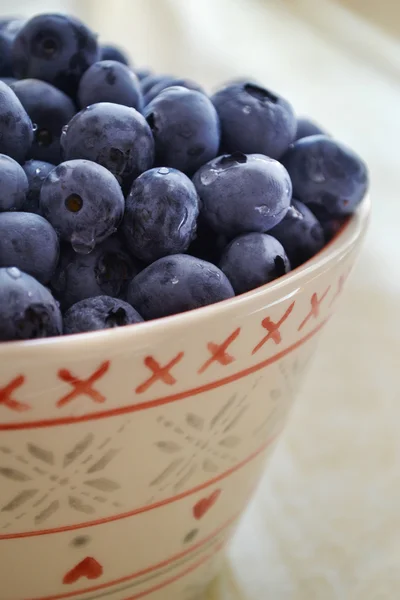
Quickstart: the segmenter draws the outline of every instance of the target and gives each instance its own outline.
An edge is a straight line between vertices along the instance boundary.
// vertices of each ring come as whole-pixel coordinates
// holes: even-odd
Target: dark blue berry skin
[[[9,86],[14,83],[18,81],[16,78],[12,77],[1,77],[0,80]]]
[[[324,135],[315,135],[298,140],[290,148],[282,160],[290,175],[293,186],[293,193],[296,198],[311,208],[316,205],[322,207],[330,216],[339,216],[353,213],[364,196],[368,187],[368,172],[365,164],[360,157],[345,145]]]
[[[175,77],[171,75],[159,74],[155,74],[149,73],[147,76],[141,79],[141,85],[142,91],[144,95],[149,92],[152,87],[157,84],[162,83],[168,83],[174,81]]]
[[[0,341],[5,341],[31,339],[60,335],[62,331],[62,319],[60,310],[57,303],[49,291],[33,277],[20,271],[16,266],[9,268],[0,268]]]
[[[16,36],[18,32],[22,27],[26,21],[19,19],[6,19],[0,26],[0,75],[2,78],[7,77],[13,77],[12,58],[12,47]]]
[[[68,309],[73,304],[83,299],[101,295],[106,295],[125,299],[127,284],[137,275],[141,267],[138,262],[132,259],[117,236],[113,236],[97,246],[89,255],[78,254],[67,244],[62,245],[60,261],[51,282],[51,287],[56,297],[60,302],[63,310]]]
[[[43,161],[33,160],[28,160],[22,167],[27,177],[28,183],[28,189],[25,200],[20,209],[21,211],[40,214],[39,202],[40,198],[40,191],[43,183],[47,176],[55,167],[55,165]]]
[[[14,266],[34,277],[44,285],[49,282],[57,266],[59,255],[59,242],[57,234],[49,222],[37,214],[22,212],[6,212],[0,214],[0,267],[10,267]]]
[[[95,35],[79,20],[74,17],[60,14],[43,14],[34,17],[27,22],[18,33],[14,41],[12,52],[13,69],[14,75],[21,79],[26,78],[40,79],[49,82],[69,95],[74,98],[79,81],[84,72],[95,62],[99,59],[100,53]]]
[[[109,102],[135,108],[140,112],[143,107],[143,99],[139,81],[133,71],[128,67],[120,62],[109,60],[103,60],[92,65],[85,73],[81,79],[78,90],[78,100],[82,109],[92,104],[102,102]]]
[[[189,175],[193,174],[200,166],[217,155],[220,141],[220,128],[217,114],[209,98],[203,93],[177,86],[165,89],[151,102],[145,107],[144,114],[153,132],[155,141],[156,165],[173,167]]]
[[[348,218],[348,216],[337,216],[333,217],[328,213],[321,207],[317,205],[312,206],[312,211],[315,216],[319,222],[322,228],[324,235],[325,243],[327,243],[333,239],[343,226]]]
[[[125,205],[122,191],[115,177],[102,166],[92,162],[78,159],[62,163],[51,172],[43,183],[40,194],[40,212],[53,226],[62,240],[70,242],[76,252],[85,254],[91,252],[96,245],[104,240],[116,231],[122,219]]]
[[[125,301],[108,296],[103,295],[79,301],[67,310],[64,316],[64,333],[69,334],[108,329],[138,323],[144,321],[139,314],[132,306]]]
[[[24,79],[11,84],[11,88],[17,96],[25,109],[31,120],[36,126],[33,143],[29,152],[29,158],[50,162],[58,164],[61,160],[60,138],[63,126],[70,121],[76,112],[75,106],[70,98],[60,90],[49,83],[35,79]]]
[[[199,212],[199,199],[193,183],[188,177],[178,170],[163,167],[151,169],[142,174],[136,179],[126,200],[126,205],[123,223],[123,230],[127,246],[134,256],[148,264],[164,256],[181,253],[186,251],[196,232],[196,223]]]
[[[324,134],[326,135],[322,128],[318,125],[309,119],[305,117],[299,117],[297,120],[297,128],[296,132],[295,139],[296,140],[311,136],[313,135]]]
[[[24,162],[33,141],[33,125],[28,115],[16,95],[6,83],[0,81],[0,153],[5,154],[13,158],[20,163]]]
[[[114,45],[106,44],[100,46],[100,60],[102,61],[109,60],[116,61],[120,63],[125,65],[129,65],[129,60],[127,56],[121,49]]]
[[[224,274],[215,265],[188,255],[179,254],[162,258],[156,261],[142,271],[133,279],[128,288],[127,297],[128,302],[138,310],[145,320],[153,319],[187,311],[227,299],[234,296],[232,286]]]
[[[90,106],[78,113],[64,129],[61,138],[61,144],[65,160],[80,158],[94,161],[103,166],[112,172],[126,191],[136,177],[153,166],[154,156],[154,142],[151,130],[143,116],[133,108],[111,103],[99,103]]]
[[[284,219],[275,227],[269,231],[269,234],[275,237],[283,246],[290,261],[292,268],[296,268],[311,258],[321,250],[325,243],[325,238],[323,228],[313,213],[302,203],[292,198],[292,205],[289,209]]]
[[[180,86],[188,89],[198,91],[204,94],[204,89],[200,85],[193,81],[188,79],[180,78],[172,78],[172,79],[159,82],[152,86],[144,96],[144,102],[147,106],[155,97],[165,89],[172,87]]]
[[[186,253],[193,256],[212,263],[218,265],[222,252],[228,244],[230,240],[222,234],[216,234],[207,223],[202,215],[200,213],[197,223],[197,228],[195,237],[189,247]]]
[[[231,239],[241,233],[252,232],[266,232],[280,222],[284,217],[289,207],[292,193],[291,181],[286,170],[279,162],[265,156],[256,154],[246,155],[239,153],[221,156],[204,165],[195,175],[193,180],[202,203],[202,215],[215,232],[224,234]]]
[[[0,154],[0,211],[6,211],[21,210],[26,200],[26,196],[28,191],[28,179],[21,165],[7,155]]]
[[[134,69],[134,71],[140,82],[142,91],[143,91],[142,86],[142,81],[148,77],[152,75],[152,74],[151,70],[145,67],[142,67]]]
[[[282,156],[294,139],[296,131],[296,118],[292,107],[286,100],[270,91],[251,82],[240,82],[228,85],[213,95],[211,99],[215,106],[221,123],[221,150],[225,153],[232,153],[237,151],[247,154],[259,153],[277,159]]]
[[[228,278],[236,294],[244,293],[270,282],[280,277],[290,271],[290,263],[283,247],[275,238],[270,235],[262,233],[249,233],[237,237],[227,246],[222,255],[219,266]]]

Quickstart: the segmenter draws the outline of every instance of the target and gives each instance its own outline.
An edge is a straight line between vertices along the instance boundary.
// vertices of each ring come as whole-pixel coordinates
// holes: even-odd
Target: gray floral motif
[[[0,530],[5,530],[29,514],[35,526],[42,526],[61,508],[65,505],[82,516],[95,514],[100,504],[108,503],[118,508],[120,504],[113,499],[113,493],[120,488],[120,484],[105,474],[107,468],[119,452],[119,449],[111,447],[112,439],[108,438],[97,443],[94,435],[90,433],[83,437],[62,456],[58,457],[56,452],[28,441],[23,452],[15,452],[11,448],[0,446],[0,479],[7,480],[17,485],[17,492],[0,507]],[[122,431],[125,425],[117,431]]]
[[[155,443],[159,451],[171,458],[162,471],[150,482],[150,488],[154,490],[153,496],[147,501],[150,503],[169,487],[173,493],[178,493],[199,470],[210,476],[234,465],[241,459],[236,452],[242,441],[241,436],[236,433],[236,428],[242,421],[250,405],[250,394],[241,395],[233,394],[215,414],[207,420],[200,415],[193,412],[184,415],[182,421],[176,422],[164,416],[159,416],[157,420],[165,431],[165,436]]]

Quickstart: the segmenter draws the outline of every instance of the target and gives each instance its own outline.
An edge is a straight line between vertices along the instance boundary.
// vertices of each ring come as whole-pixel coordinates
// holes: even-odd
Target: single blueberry
[[[102,61],[109,60],[116,61],[120,63],[125,65],[129,65],[129,60],[125,52],[118,47],[114,45],[110,44],[104,44],[100,46],[100,60]]]
[[[59,242],[57,234],[49,222],[39,215],[25,212],[5,212],[0,214],[0,267],[17,267],[22,271],[34,277],[43,284],[48,283],[55,271],[59,256]]]
[[[104,240],[116,231],[122,219],[125,205],[123,194],[116,178],[105,168],[90,161],[78,159],[61,163],[49,174],[42,186],[40,194],[40,212],[53,226],[62,240],[70,242],[76,252],[85,254],[91,252],[96,245]]]
[[[197,224],[196,234],[186,253],[193,256],[212,263],[218,265],[222,252],[229,242],[230,240],[222,234],[216,234],[208,224],[201,213],[200,213]]]
[[[252,232],[265,232],[273,227],[283,219],[290,205],[292,190],[291,182],[287,171],[278,161],[259,154],[247,155],[239,153],[221,156],[201,167],[193,179],[202,203],[202,215],[214,231],[232,238],[241,233]]]
[[[103,166],[112,172],[126,191],[138,175],[152,167],[154,158],[154,142],[151,130],[143,116],[133,108],[111,103],[98,103],[85,108],[76,115],[64,129],[61,138],[61,143],[65,160],[80,158],[91,160]]]
[[[368,173],[366,165],[359,156],[345,145],[324,135],[314,135],[296,141],[290,148],[282,160],[292,180],[294,196],[311,208],[315,205],[321,206],[328,214],[336,216],[352,214],[365,195],[368,187]]]
[[[30,158],[58,164],[61,160],[60,138],[63,126],[70,121],[76,112],[75,106],[70,98],[60,90],[49,83],[35,79],[24,79],[11,84],[11,88],[17,96],[35,126],[34,139],[29,154]]]
[[[0,152],[14,158],[17,162],[22,163],[25,159],[32,144],[34,129],[30,119],[17,96],[6,83],[0,81]]]
[[[297,128],[296,132],[295,139],[296,140],[311,136],[313,135],[324,134],[326,135],[322,128],[317,124],[311,120],[305,117],[298,117],[297,120]]]
[[[6,341],[39,338],[60,335],[62,331],[62,317],[57,303],[49,291],[33,277],[20,271],[16,266],[7,268],[0,268],[0,341]]]
[[[176,168],[187,174],[193,174],[201,165],[215,157],[218,151],[220,139],[220,129],[218,117],[214,107],[208,97],[200,92],[177,86],[165,89],[145,107],[144,114],[152,130],[155,141],[156,165]]]
[[[101,295],[106,295],[125,299],[126,286],[140,270],[140,265],[130,257],[120,239],[116,236],[112,236],[100,244],[88,255],[76,254],[68,244],[61,245],[61,257],[55,273],[51,281],[51,287],[64,310],[68,308],[73,304],[83,299]]]
[[[80,20],[74,17],[60,14],[42,14],[32,18],[24,25],[15,38],[12,50],[12,56],[14,75],[21,79],[26,78],[33,78],[47,81],[71,96],[75,96],[80,78],[90,65],[99,60],[100,53],[95,34],[88,29]]]
[[[40,191],[43,183],[47,176],[55,167],[55,165],[43,161],[35,160],[28,160],[22,167],[27,177],[28,183],[28,189],[25,200],[20,209],[21,211],[40,214],[39,202],[40,200]]]
[[[237,237],[231,241],[222,254],[219,266],[228,278],[236,294],[244,293],[270,282],[280,277],[290,271],[290,262],[282,244],[270,235],[262,233],[248,233]]]
[[[179,254],[159,259],[139,273],[131,282],[128,288],[127,297],[128,302],[138,310],[145,320],[153,319],[187,311],[227,299],[234,296],[232,286],[224,274],[215,265],[188,255]]]
[[[12,49],[15,37],[25,23],[25,21],[21,19],[5,19],[0,27],[0,75],[2,78],[6,77],[10,78],[14,76],[12,64]]]
[[[199,199],[193,183],[188,177],[178,170],[162,167],[152,169],[139,176],[135,181],[127,198],[123,226],[126,243],[132,254],[146,263],[150,263],[164,256],[181,253],[186,251],[196,232],[196,223],[199,212]]]
[[[277,225],[269,231],[270,235],[275,237],[283,246],[290,261],[291,267],[295,268],[310,259],[322,249],[325,243],[324,232],[322,227],[315,215],[302,203],[292,198],[292,204],[283,220]]]
[[[78,99],[81,107],[84,108],[92,104],[103,102],[109,102],[135,108],[140,112],[143,107],[143,99],[139,81],[134,72],[127,66],[119,62],[111,60],[102,60],[92,65],[85,73],[81,79],[78,90]]]
[[[21,210],[26,200],[26,196],[28,191],[28,180],[23,168],[12,158],[4,154],[0,154],[0,211],[4,211]]]
[[[159,82],[155,84],[148,90],[144,96],[144,102],[147,106],[155,97],[165,89],[172,87],[180,86],[188,89],[198,91],[204,94],[204,89],[197,83],[189,79],[181,78],[173,78],[169,80],[164,80]]]
[[[296,118],[292,107],[286,100],[272,92],[252,82],[238,82],[226,86],[214,94],[211,99],[215,106],[221,123],[221,149],[225,153],[241,152],[247,154],[263,154],[276,159],[280,158],[287,149],[294,139],[296,131]]]
[[[138,323],[144,321],[139,314],[132,306],[123,300],[103,295],[82,300],[76,303],[67,310],[64,316],[64,333],[69,334],[108,329]]]

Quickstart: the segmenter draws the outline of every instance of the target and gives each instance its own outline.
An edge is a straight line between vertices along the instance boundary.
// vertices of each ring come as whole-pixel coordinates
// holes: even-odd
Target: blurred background
[[[247,515],[241,525],[222,576],[210,593],[210,598],[230,600],[394,600],[400,597],[400,258],[399,230],[400,220],[400,5],[399,0],[65,0],[0,0],[0,13],[29,15],[42,11],[72,12],[88,22],[104,42],[115,41],[128,50],[135,66],[151,66],[157,71],[191,77],[212,90],[229,78],[246,75],[289,98],[299,114],[310,116],[361,154],[371,168],[373,220],[365,247],[338,314],[325,332],[318,355],[288,426]]]

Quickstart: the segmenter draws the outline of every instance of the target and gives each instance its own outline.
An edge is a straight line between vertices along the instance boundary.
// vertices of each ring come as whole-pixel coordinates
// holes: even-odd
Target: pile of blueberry
[[[210,96],[194,81],[134,68],[118,47],[99,45],[95,34],[76,18],[58,14],[44,14],[26,21],[18,19],[0,21],[0,340],[28,339],[115,327],[175,314],[223,300],[270,282],[308,260],[319,251],[360,203],[369,184],[366,165],[355,153],[307,119],[297,118],[289,102],[250,79],[230,82]]]

